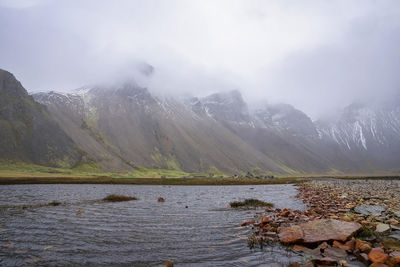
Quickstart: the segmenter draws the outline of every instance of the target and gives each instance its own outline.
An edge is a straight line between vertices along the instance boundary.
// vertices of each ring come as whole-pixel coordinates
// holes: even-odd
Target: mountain
[[[1,75],[0,147],[1,157],[23,160],[50,166],[73,166],[87,158],[95,161],[105,171],[130,171],[138,167],[179,169],[189,172],[202,172],[235,174],[250,172],[263,175],[280,173],[285,174],[358,173],[399,172],[400,158],[400,122],[399,97],[379,104],[354,104],[347,107],[339,114],[328,119],[313,121],[303,112],[287,104],[265,104],[260,108],[255,109],[246,103],[239,91],[222,92],[203,97],[178,98],[158,97],[132,81],[113,85],[85,87],[66,93],[52,91],[33,94],[33,99],[11,74],[3,71]],[[155,69],[146,68],[146,74],[151,75]]]
[[[36,102],[33,99],[11,73],[0,69],[0,159],[8,159],[31,162],[42,165],[58,167],[72,167],[79,163],[82,156],[81,152],[68,135],[64,133],[43,105]]]
[[[313,121],[304,113],[287,104],[266,104],[261,108],[252,110],[243,99],[239,91],[216,93],[202,98],[194,97],[181,100],[170,98],[160,98],[153,95],[146,89],[131,82],[107,87],[96,86],[88,88],[82,88],[71,93],[39,93],[34,95],[35,99],[46,106],[69,136],[105,169],[125,170],[140,166],[149,167],[176,168],[191,172],[200,171],[235,173],[247,171],[262,173],[291,173],[372,172],[388,170],[394,170],[399,161],[400,148],[396,142],[398,126],[390,125],[400,118],[396,105],[384,108],[380,106],[368,112],[360,107],[347,107],[338,120]],[[366,150],[363,145],[362,138],[357,139],[358,125],[363,125],[362,135],[369,137],[368,131],[376,128]],[[367,121],[374,114],[380,118],[373,128]],[[382,137],[392,142],[384,146]],[[352,141],[348,140],[351,132],[356,134]],[[350,143],[354,148],[347,148]]]
[[[350,158],[356,159],[357,162],[362,162],[366,164],[365,169],[373,170],[379,168],[390,170],[399,170],[400,162],[400,97],[394,97],[389,101],[372,105],[360,104],[353,104],[345,108],[338,118],[316,122],[318,132],[321,140],[333,142],[340,148],[342,154],[346,155]]]

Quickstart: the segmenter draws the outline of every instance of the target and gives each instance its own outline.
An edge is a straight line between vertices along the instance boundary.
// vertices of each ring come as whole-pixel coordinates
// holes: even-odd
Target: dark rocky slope
[[[11,73],[0,69],[0,158],[31,162],[42,165],[60,167],[73,167],[81,160],[81,153],[70,137],[62,131],[56,122],[47,111],[45,107],[33,100],[33,99]]]

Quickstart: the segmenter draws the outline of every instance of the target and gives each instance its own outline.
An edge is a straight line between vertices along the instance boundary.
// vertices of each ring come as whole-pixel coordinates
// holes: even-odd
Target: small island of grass
[[[103,197],[103,201],[112,202],[120,202],[125,201],[138,200],[138,198],[134,197],[120,195],[112,194],[104,198]]]
[[[260,200],[254,199],[247,199],[243,201],[235,201],[230,203],[231,208],[248,207],[272,207],[274,206],[272,203],[266,202]]]

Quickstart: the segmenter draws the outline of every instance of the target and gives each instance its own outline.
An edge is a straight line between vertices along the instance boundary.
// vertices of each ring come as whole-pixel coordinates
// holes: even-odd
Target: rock
[[[400,231],[396,231],[392,232],[389,236],[391,238],[398,240],[400,240]]]
[[[165,199],[161,197],[158,197],[157,201],[160,202],[165,202]]]
[[[286,267],[301,267],[301,265],[297,262],[293,262],[295,263],[291,263]]]
[[[391,225],[391,228],[394,230],[399,230],[400,232],[400,225]]]
[[[371,243],[369,243],[369,242],[357,239],[355,243],[355,249],[357,249],[362,252],[365,253],[369,253],[371,251],[372,247]]]
[[[391,253],[390,252],[391,262],[394,264],[399,264],[400,266],[400,251],[395,251]]]
[[[290,211],[289,210],[285,208],[281,213],[280,216],[283,217],[288,217],[290,215]]]
[[[278,235],[274,232],[266,232],[262,234],[267,237],[269,237],[274,238]]]
[[[299,242],[303,240],[303,231],[301,227],[297,225],[292,225],[294,226],[286,227],[282,227],[279,229],[279,233],[278,235],[280,242],[282,242],[284,244],[290,244]]]
[[[168,260],[165,264],[166,267],[173,267],[174,266],[174,262],[170,260]]]
[[[302,267],[314,267],[313,263],[312,262],[308,262],[304,264],[303,263]]]
[[[387,224],[380,223],[376,226],[376,230],[375,230],[376,232],[381,234],[386,233],[390,231],[390,226]]]
[[[338,265],[337,264],[337,261],[334,259],[327,257],[322,258],[316,259],[314,260],[317,265],[334,266]]]
[[[368,267],[387,267],[389,266],[383,263],[373,263]]]
[[[363,205],[362,205],[360,206],[356,206],[354,209],[355,212],[360,214],[367,215],[374,215],[378,216],[381,215],[382,212],[386,210],[386,207],[382,206]]]
[[[329,247],[325,249],[323,254],[325,257],[329,257],[334,259],[339,260],[346,258],[347,254],[347,252],[346,251],[336,247]]]
[[[343,267],[360,267],[357,265],[355,265],[347,263],[343,263],[342,266]]]
[[[368,256],[369,260],[370,260],[374,263],[383,263],[388,259],[388,255],[386,254],[382,248],[374,248],[369,252]]]
[[[246,221],[242,223],[241,226],[244,226],[251,225],[255,224],[255,221]]]
[[[348,241],[345,243],[345,246],[348,246],[350,249],[350,251],[354,251],[355,247],[356,240],[354,239],[352,239]]]
[[[346,244],[342,244],[342,243],[338,241],[334,241],[333,243],[333,247],[334,247],[344,250],[348,252],[351,252],[353,250],[354,246],[352,246],[349,242],[351,241],[346,242]]]
[[[321,251],[321,248],[323,250],[327,249],[329,246],[326,242],[321,243],[318,247]]]
[[[366,265],[367,267],[369,264],[369,259],[367,254],[365,253],[360,253],[358,256],[359,261],[360,261]]]
[[[306,247],[301,245],[294,245],[292,249],[295,252],[300,252],[308,254],[311,254],[312,250],[312,249]]]
[[[361,228],[360,224],[352,222],[346,222],[337,220],[329,219],[321,219],[308,222],[300,225],[303,232],[303,243],[313,243],[332,240],[346,241],[350,237]]]
[[[263,216],[261,220],[262,223],[265,224],[269,222],[269,221],[268,217],[264,216]]]

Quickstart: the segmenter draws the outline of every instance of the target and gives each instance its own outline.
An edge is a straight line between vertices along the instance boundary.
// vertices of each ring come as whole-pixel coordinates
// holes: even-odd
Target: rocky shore
[[[254,231],[249,238],[249,247],[264,246],[279,242],[290,247],[294,252],[304,255],[304,262],[293,262],[289,266],[302,266],[306,267],[317,266],[362,266],[383,267],[387,266],[391,267],[400,266],[400,180],[331,180],[316,180],[304,183],[298,185],[298,197],[306,204],[308,209],[304,211],[296,210],[267,208],[264,212],[258,212],[254,221],[244,222],[242,226],[252,226]]]

